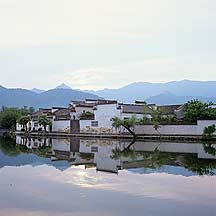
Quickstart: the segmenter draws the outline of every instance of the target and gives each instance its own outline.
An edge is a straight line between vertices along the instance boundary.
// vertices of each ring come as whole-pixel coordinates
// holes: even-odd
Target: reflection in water
[[[71,215],[86,216],[116,215],[120,216],[131,215],[183,215],[215,215],[216,185],[216,176],[210,176],[215,174],[216,159],[214,154],[210,154],[209,147],[215,148],[215,144],[205,145],[194,143],[163,143],[159,144],[155,142],[138,142],[133,145],[132,150],[123,151],[128,144],[124,141],[112,140],[90,140],[74,138],[66,139],[46,139],[30,138],[26,139],[18,136],[15,140],[0,140],[0,215],[20,216],[39,215],[62,215],[67,216]],[[109,173],[118,173],[118,175],[113,175]],[[201,177],[197,175],[205,175]]]
[[[102,171],[116,173],[120,170],[127,169],[134,172],[146,173],[159,172],[165,172],[175,174],[179,174],[187,176],[196,174],[201,175],[214,175],[216,172],[216,158],[215,154],[216,144],[184,143],[169,143],[171,142],[157,144],[157,142],[136,142],[132,147],[132,149],[124,149],[128,146],[128,142],[116,140],[105,140],[101,139],[95,140],[90,140],[77,138],[57,139],[25,138],[17,136],[15,141],[13,143],[9,140],[2,141],[0,146],[5,155],[18,156],[22,153],[34,153],[33,155],[40,156],[37,159],[43,162],[48,163],[60,169],[66,168],[70,166],[84,165],[85,169],[95,167],[97,171]],[[58,167],[58,161],[65,161],[66,165]],[[28,160],[25,160],[26,164],[30,164]],[[14,166],[18,165],[14,159]]]

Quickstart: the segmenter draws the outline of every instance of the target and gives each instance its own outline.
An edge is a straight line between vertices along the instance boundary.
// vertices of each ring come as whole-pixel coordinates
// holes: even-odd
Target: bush
[[[206,139],[212,139],[213,137],[213,135],[216,130],[216,126],[215,125],[211,125],[209,126],[204,128],[203,134],[203,138]]]
[[[94,118],[94,114],[88,111],[87,112],[83,112],[80,116],[80,119],[83,120],[93,120]]]

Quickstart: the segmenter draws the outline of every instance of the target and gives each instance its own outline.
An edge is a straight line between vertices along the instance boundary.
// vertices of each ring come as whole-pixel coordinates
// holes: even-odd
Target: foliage
[[[49,126],[53,125],[52,124],[52,121],[46,116],[48,115],[42,115],[40,116],[39,116],[38,120],[38,124],[43,126],[44,127],[44,131],[46,131],[46,127]]]
[[[212,143],[206,142],[207,143],[203,143],[203,148],[205,152],[211,155],[216,156],[216,149],[213,145]]]
[[[19,124],[23,126],[23,129],[24,127],[27,132],[27,125],[30,120],[31,122],[31,118],[28,114],[27,116],[24,116],[20,117],[20,119],[18,121]]]
[[[23,152],[27,152],[28,150],[26,146],[24,145],[16,145],[16,140],[11,138],[1,138],[0,136],[0,148],[3,153],[9,156],[16,156]]]
[[[158,150],[158,148],[151,152],[135,152],[137,151],[127,149],[126,151],[123,151],[118,148],[116,148],[112,150],[112,154],[111,158],[116,159],[116,160],[122,158],[120,157],[125,157],[131,160],[126,160],[131,162],[136,161],[143,162],[142,164],[144,168],[158,169],[164,166],[168,165],[177,166],[181,166],[199,175],[213,175],[215,174],[214,170],[216,167],[216,161],[212,160],[206,160],[200,159],[192,155],[174,154],[175,153],[162,152]],[[215,154],[215,150],[214,148],[214,152]]]
[[[159,133],[158,129],[161,127],[160,125],[163,121],[164,120],[163,113],[161,110],[154,110],[152,114],[152,121],[154,129]]]
[[[129,128],[134,127],[137,122],[137,120],[135,116],[134,115],[129,118],[125,119],[121,119],[118,117],[113,117],[112,120],[112,126],[117,129],[121,127],[122,126],[126,128]]]
[[[197,173],[199,175],[214,175],[215,173],[213,169],[215,169],[216,168],[216,164],[214,160],[206,160],[199,159],[195,157],[185,157],[184,166],[184,167],[193,172]]]
[[[118,117],[114,117],[111,119],[112,123],[112,126],[117,129],[121,127],[121,126],[125,128],[133,137],[133,138],[132,142],[128,145],[128,149],[129,148],[134,144],[136,139],[136,135],[132,129],[132,127],[133,127],[137,124],[138,120],[137,119],[134,115],[129,118],[125,119],[121,119]]]
[[[133,150],[126,148],[125,150],[121,150],[121,149],[117,147],[112,150],[112,154],[111,158],[117,160],[121,158],[122,157],[130,158],[130,159],[134,160],[143,154],[139,152],[136,152]]]
[[[29,108],[25,107],[20,109],[18,108],[12,108],[2,107],[0,114],[0,124],[2,128],[9,129],[15,129],[16,125],[16,123],[21,116],[31,114],[34,110],[35,109],[31,107]]]
[[[94,114],[92,112],[86,111],[88,112],[84,112],[80,115],[80,119],[83,120],[90,120],[94,119]]]
[[[201,101],[197,100],[191,100],[185,104],[184,113],[184,120],[189,123],[196,123],[196,121],[200,119],[205,120],[212,120],[216,119],[216,109],[210,107],[211,103],[202,103]]]
[[[216,130],[216,126],[214,124],[209,126],[208,126],[204,128],[203,134],[203,138],[206,139],[212,139],[213,137],[213,135]]]
[[[145,116],[142,117],[144,118],[139,119],[137,123],[140,125],[142,125],[151,124],[151,122],[152,124],[151,119],[150,119]]]

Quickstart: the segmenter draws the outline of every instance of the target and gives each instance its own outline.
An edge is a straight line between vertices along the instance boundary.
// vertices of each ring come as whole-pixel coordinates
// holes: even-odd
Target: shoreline
[[[31,137],[37,137],[66,138],[74,137],[81,138],[92,138],[111,139],[119,139],[126,140],[134,138],[129,134],[102,134],[78,133],[74,134],[61,132],[48,132],[50,133],[32,132],[27,134],[23,132],[15,132],[16,135]],[[157,135],[139,134],[141,135],[137,135],[137,141],[141,140],[144,141],[189,141],[194,142],[192,141],[212,142],[216,142],[216,136],[213,136],[211,140],[207,140],[203,139],[202,135],[161,135]]]

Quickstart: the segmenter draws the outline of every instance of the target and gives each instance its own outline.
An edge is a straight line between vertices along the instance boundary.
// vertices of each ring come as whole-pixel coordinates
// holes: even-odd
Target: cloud
[[[0,24],[1,28],[0,41],[0,66],[1,84],[8,86],[19,86],[49,88],[63,82],[70,83],[74,86],[82,89],[91,88],[118,87],[133,81],[167,81],[177,79],[215,79],[215,64],[211,57],[216,55],[216,45],[215,41],[216,33],[216,4],[215,0],[156,0],[152,1],[146,0],[93,0],[89,1],[83,0],[18,0],[0,0]],[[205,56],[204,59],[198,56]]]
[[[102,89],[107,87],[112,88],[116,88],[128,84],[128,83],[141,81],[152,82],[153,79],[155,83],[156,82],[165,82],[175,80],[189,79],[198,80],[206,80],[210,79],[215,80],[216,76],[215,72],[216,70],[216,64],[213,58],[209,58],[207,55],[195,56],[182,56],[166,58],[161,58],[149,59],[141,61],[130,62],[97,68],[82,69],[74,71],[67,73],[64,77],[64,81],[76,88],[83,89]],[[210,77],[206,77],[206,73],[203,72],[206,71]]]

